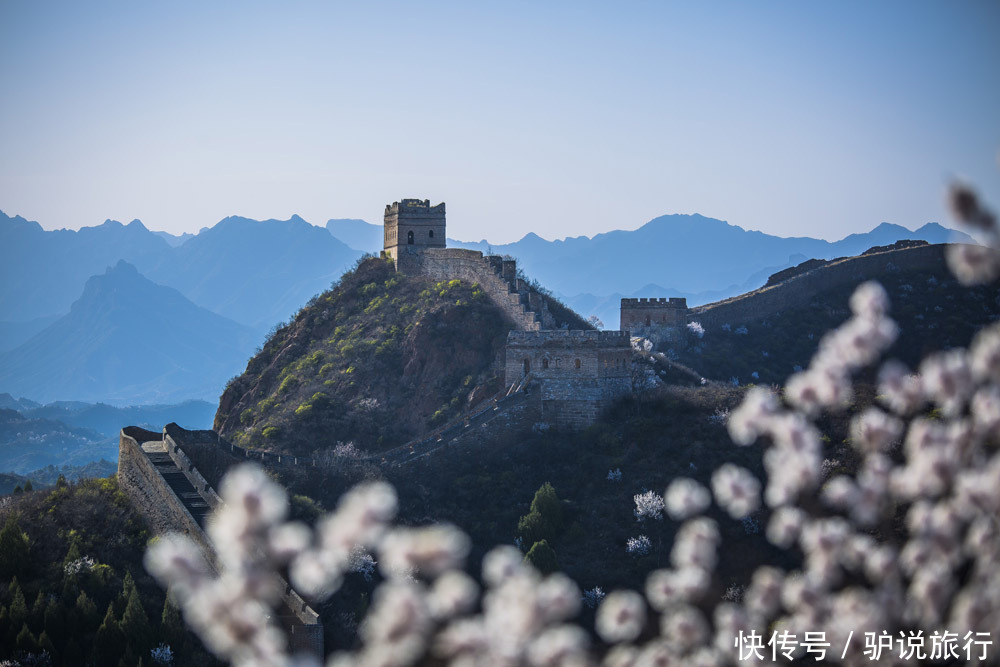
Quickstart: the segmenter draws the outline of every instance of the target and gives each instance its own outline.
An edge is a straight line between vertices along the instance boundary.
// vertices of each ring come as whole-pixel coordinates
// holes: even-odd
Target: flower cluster
[[[853,399],[853,374],[877,363],[898,334],[884,289],[866,282],[850,297],[851,319],[824,337],[810,366],[790,379],[782,395],[755,386],[726,422],[736,445],[764,444],[765,485],[746,469],[727,463],[711,474],[711,491],[693,479],[675,478],[662,497],[651,491],[634,496],[637,519],[669,517],[681,522],[670,550],[669,567],[649,573],[643,592],[594,588],[584,593],[561,573],[542,578],[513,546],[498,547],[484,557],[480,585],[461,570],[471,544],[454,526],[393,527],[397,499],[390,486],[376,482],[353,489],[315,530],[287,520],[287,497],[259,468],[237,467],[219,489],[224,500],[207,529],[219,558],[210,566],[190,539],[174,535],[156,540],[147,554],[147,568],[174,591],[188,621],[216,654],[242,665],[307,665],[309,659],[288,657],[283,636],[272,624],[268,611],[285,588],[276,571],[286,567],[295,589],[320,600],[336,590],[347,572],[379,570],[384,578],[359,629],[360,647],[331,657],[327,667],[406,667],[424,658],[461,667],[482,665],[587,666],[596,663],[586,630],[570,622],[583,604],[596,607],[595,632],[610,647],[601,660],[609,667],[680,664],[713,665],[737,663],[733,639],[751,632],[804,634],[821,628],[831,646],[848,648],[825,657],[848,664],[870,664],[861,642],[848,639],[872,631],[996,632],[1000,602],[1000,323],[979,332],[968,349],[953,349],[927,357],[915,372],[892,360],[878,368],[878,405],[865,408],[850,420],[850,443],[859,462],[855,471],[825,463],[817,417],[842,409]],[[746,587],[713,582],[722,540],[718,523],[703,515],[712,499],[748,532],[760,516],[766,538],[780,549],[796,548],[804,555],[798,569],[757,568]],[[952,250],[950,259],[962,281],[996,274],[996,257],[984,251]],[[960,217],[996,239],[996,221],[961,189],[952,198]],[[636,557],[650,553],[652,542],[642,535],[628,539],[626,551]],[[802,646],[792,656],[806,658]]]
[[[657,520],[662,520],[662,515],[664,507],[664,500],[662,496],[652,491],[648,491],[634,496],[634,501],[636,506],[633,512],[637,520],[641,522],[649,518]]]
[[[88,556],[84,556],[64,565],[64,573],[67,575],[75,575],[80,573],[80,572],[92,570],[96,563],[94,559]]]

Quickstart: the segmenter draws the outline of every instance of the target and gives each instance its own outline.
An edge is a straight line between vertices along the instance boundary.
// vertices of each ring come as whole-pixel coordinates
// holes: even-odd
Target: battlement
[[[383,255],[393,258],[397,270],[408,272],[414,271],[420,254],[430,248],[444,249],[446,245],[446,208],[444,202],[432,207],[429,200],[411,199],[402,199],[386,206],[384,217],[384,246]]]
[[[638,308],[672,308],[687,309],[686,298],[621,298],[621,307]]]
[[[430,200],[411,199],[405,198],[400,201],[394,202],[385,206],[385,216],[400,216],[408,219],[419,218],[442,218],[446,215],[445,204],[446,203],[442,202],[435,206],[430,206]]]
[[[509,331],[507,341],[508,347],[512,346],[525,347],[559,347],[563,348],[592,347],[630,348],[629,331],[556,330],[543,330],[541,331]]]
[[[685,298],[622,298],[620,308],[620,327],[625,330],[646,336],[666,332],[686,325],[689,311]]]
[[[505,385],[509,387],[529,381],[539,387],[542,421],[578,427],[588,425],[613,401],[631,390],[631,343],[628,331],[552,330],[537,331],[511,331],[508,335],[505,356]]]

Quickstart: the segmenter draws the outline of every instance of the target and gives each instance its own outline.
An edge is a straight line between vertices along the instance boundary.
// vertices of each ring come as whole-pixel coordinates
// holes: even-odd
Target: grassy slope
[[[303,454],[326,450],[341,442],[353,441],[362,449],[379,450],[401,444],[464,410],[472,397],[490,395],[500,387],[494,372],[509,327],[501,313],[477,286],[455,281],[439,282],[395,273],[390,263],[371,258],[344,276],[336,287],[317,297],[286,326],[278,330],[248,366],[246,372],[231,383],[222,397],[214,426],[226,437],[240,445]]]

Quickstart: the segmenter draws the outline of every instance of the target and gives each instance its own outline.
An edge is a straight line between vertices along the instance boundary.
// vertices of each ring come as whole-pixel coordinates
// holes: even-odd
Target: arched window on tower
[[[429,230],[429,238],[434,238],[434,232],[433,230]]]
[[[407,243],[410,245],[414,244],[414,234],[412,230],[407,232]]]
[[[549,365],[549,361],[546,357],[542,361],[542,368],[544,369],[548,369]]]
[[[645,320],[645,326],[647,326],[647,327],[651,325],[651,321],[649,316],[647,316]],[[411,233],[411,238],[412,236],[412,231]],[[412,242],[412,237],[411,239],[411,244]]]
[[[575,367],[576,369],[580,369],[581,367],[581,360],[579,359],[575,359]]]
[[[525,358],[523,362],[523,374],[526,375],[531,372],[530,371],[530,359],[526,358]]]

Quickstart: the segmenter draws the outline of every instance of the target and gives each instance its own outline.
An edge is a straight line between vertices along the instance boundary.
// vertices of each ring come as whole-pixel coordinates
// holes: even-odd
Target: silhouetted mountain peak
[[[11,228],[25,228],[39,231],[43,231],[43,229],[39,223],[34,221],[30,221],[19,215],[11,217],[7,215],[0,209],[0,225],[7,226]]]
[[[132,264],[123,259],[117,262],[113,267],[108,267],[104,275],[123,276],[134,277],[140,275],[138,269]]]

